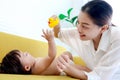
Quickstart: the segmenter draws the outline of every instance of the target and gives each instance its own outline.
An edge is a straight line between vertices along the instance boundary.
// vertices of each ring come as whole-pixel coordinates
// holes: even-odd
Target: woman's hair
[[[94,23],[100,27],[102,27],[102,26],[107,24],[110,25],[111,25],[111,20],[113,11],[111,6],[106,2],[102,0],[93,0],[91,1],[90,1],[81,8],[82,13],[83,12],[86,12],[93,21]]]
[[[26,71],[22,65],[18,57],[19,55],[20,57],[19,52],[21,51],[17,50],[13,50],[11,51],[7,54],[6,55],[3,59],[1,64],[0,62],[0,73],[13,74],[31,74],[31,69],[30,71]]]

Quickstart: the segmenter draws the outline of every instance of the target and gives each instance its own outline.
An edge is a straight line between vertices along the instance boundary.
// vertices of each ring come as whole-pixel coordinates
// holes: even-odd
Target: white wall
[[[67,10],[72,7],[74,8],[72,12],[72,16],[77,15],[78,15],[80,8],[86,0],[0,0],[0,31],[9,33],[21,36],[38,40],[40,40],[44,41],[44,40],[41,36],[42,32],[40,31],[45,28],[49,28],[47,23],[50,16],[54,14],[59,15],[57,14],[62,13],[67,14]],[[62,43],[58,40],[56,38],[56,43],[65,47],[65,46],[69,49],[66,45]]]
[[[80,7],[88,1],[90,0],[0,0],[0,31],[6,32],[14,34],[31,38],[41,40],[41,29],[44,28],[48,28],[48,26],[47,22],[49,17],[54,14],[58,15],[60,13],[66,13],[67,10],[72,7],[74,8],[72,12],[72,15],[78,15],[80,8]],[[105,0],[111,4],[114,10],[113,20],[112,20],[114,24],[120,25],[120,18],[119,14],[120,14],[119,6],[119,2],[117,1],[112,2],[112,0]]]
[[[114,24],[120,27],[120,4],[119,0],[114,1],[112,0],[105,0],[112,6],[113,10],[113,19],[112,20],[113,24]]]
[[[89,0],[0,0],[0,31],[1,31],[18,35],[25,37],[36,39],[38,40],[42,40],[41,33],[42,35],[41,29],[46,28],[48,28],[48,23],[47,25],[48,19],[49,17],[54,14],[58,15],[60,13],[66,13],[67,15],[67,10],[72,7],[74,8],[72,12],[72,15],[78,15],[80,8],[84,3],[88,1]]]
[[[41,33],[42,35],[41,30],[43,28],[48,28],[48,26],[47,22],[49,17],[54,14],[58,15],[60,13],[65,13],[67,9],[71,7],[71,3],[73,3],[69,0],[0,0],[0,31],[6,32],[18,35],[27,37],[36,39],[40,40],[41,38]]]

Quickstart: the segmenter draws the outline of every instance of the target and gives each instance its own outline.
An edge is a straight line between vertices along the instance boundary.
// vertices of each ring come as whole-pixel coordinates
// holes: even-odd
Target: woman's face
[[[77,27],[80,37],[81,40],[93,40],[98,38],[102,33],[101,29],[102,30],[100,27],[93,23],[92,19],[86,14],[88,13],[82,12],[81,11],[78,17],[78,22]]]

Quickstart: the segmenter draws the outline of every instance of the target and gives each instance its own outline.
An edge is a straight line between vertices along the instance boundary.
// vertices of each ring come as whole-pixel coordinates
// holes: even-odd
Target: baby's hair
[[[13,50],[11,51],[7,54],[5,56],[2,60],[2,62],[0,64],[0,73],[11,74],[31,74],[31,69],[30,71],[26,71],[22,65],[18,57],[19,55],[20,57],[19,52],[21,51],[17,50]]]

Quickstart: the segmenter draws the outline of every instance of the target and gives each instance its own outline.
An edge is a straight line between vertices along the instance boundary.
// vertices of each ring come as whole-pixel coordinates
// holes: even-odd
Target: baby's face
[[[24,66],[28,66],[32,67],[35,62],[35,58],[28,53],[29,52],[24,52],[20,51],[19,54],[20,56],[17,57],[19,58],[21,63],[23,66],[24,68]]]

